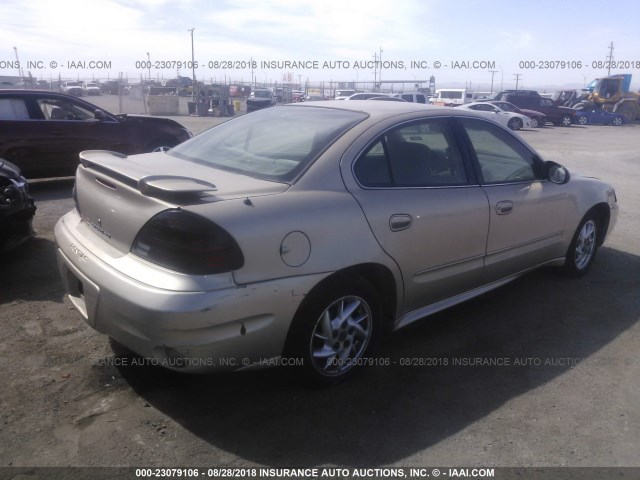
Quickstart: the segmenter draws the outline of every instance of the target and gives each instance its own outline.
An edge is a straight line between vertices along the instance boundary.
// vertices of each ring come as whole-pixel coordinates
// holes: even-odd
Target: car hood
[[[120,121],[133,124],[156,125],[167,125],[176,126],[186,130],[186,128],[179,123],[173,120],[165,118],[154,117],[145,115],[127,114],[120,114],[116,116]]]
[[[20,169],[14,164],[10,162],[0,158],[0,175],[7,178],[12,179],[17,179],[21,177]]]

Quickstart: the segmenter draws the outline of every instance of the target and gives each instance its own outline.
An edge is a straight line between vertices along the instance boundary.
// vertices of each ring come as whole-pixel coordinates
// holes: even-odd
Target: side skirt
[[[397,330],[425,317],[436,313],[502,286],[512,281],[529,272],[544,266],[562,266],[565,261],[565,257],[560,257],[522,271],[505,278],[443,300],[404,314],[398,318],[394,326],[393,331]]]

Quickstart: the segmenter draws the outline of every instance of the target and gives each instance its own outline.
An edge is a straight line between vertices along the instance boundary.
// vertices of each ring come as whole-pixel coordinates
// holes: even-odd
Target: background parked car
[[[390,97],[390,95],[378,92],[359,92],[361,93],[356,93],[344,99],[347,100],[367,100],[376,97],[381,97],[386,96]]]
[[[427,95],[421,92],[402,92],[404,93],[394,94],[392,96],[396,97],[408,102],[427,104],[429,103]]]
[[[540,112],[550,121],[555,125],[568,127],[577,121],[576,111],[572,108],[555,105],[552,99],[537,95],[529,94],[525,95],[513,93],[508,93],[499,99],[511,103],[522,109],[528,109]]]
[[[386,96],[377,96],[369,98],[369,100],[382,101],[402,102],[406,102],[408,101],[394,96],[388,95],[384,95]]]
[[[251,94],[246,103],[247,107],[247,113],[264,108],[275,106],[277,102],[277,99],[274,93],[271,89],[254,89]]]
[[[150,152],[159,147],[172,147],[191,137],[190,132],[177,122],[169,119],[127,114],[114,115],[84,100],[60,93],[32,90],[1,90],[0,95],[0,156],[16,164],[27,178],[32,178],[73,175],[78,165],[80,152],[89,149],[103,149],[128,154]]]
[[[625,117],[619,114],[607,112],[600,105],[589,103],[584,103],[577,108],[577,123],[581,125],[594,124],[599,124],[619,126],[626,123]]]
[[[83,91],[85,95],[89,96],[100,95],[101,91],[100,92],[100,87],[97,83],[93,82],[86,82],[84,83],[83,84]]]
[[[347,98],[356,93],[357,93],[356,90],[350,89],[340,89],[335,91],[334,99],[337,100],[343,100]]]
[[[386,333],[499,286],[536,267],[557,265],[572,277],[587,273],[599,247],[615,224],[618,211],[614,188],[596,179],[571,175],[557,163],[545,160],[512,132],[470,110],[430,108],[407,102],[335,102],[299,103],[266,109],[221,124],[165,153],[135,156],[127,161],[109,152],[85,151],[76,178],[76,208],[61,218],[54,229],[61,275],[69,298],[89,325],[160,365],[183,371],[256,368],[278,364],[280,358],[302,360],[301,370],[316,383],[332,383],[346,378],[364,365]]]
[[[18,246],[33,236],[32,220],[36,210],[33,198],[29,195],[27,180],[22,176],[18,167],[0,157],[0,252],[9,250]]]
[[[530,118],[524,115],[513,112],[503,110],[492,103],[486,102],[473,102],[456,108],[463,110],[473,110],[500,124],[513,130],[519,130],[523,128],[529,128],[532,126]]]
[[[492,101],[488,102],[504,111],[516,113],[529,117],[531,121],[531,126],[535,128],[544,126],[546,122],[546,116],[542,113],[537,111],[526,109],[522,109],[508,102],[498,101]]]
[[[68,81],[63,83],[62,88],[63,92],[69,95],[79,96],[83,96],[84,92],[82,87],[82,83],[78,81]]]
[[[299,101],[324,101],[328,100],[324,97],[320,95],[305,95],[307,96],[302,96],[300,100]]]

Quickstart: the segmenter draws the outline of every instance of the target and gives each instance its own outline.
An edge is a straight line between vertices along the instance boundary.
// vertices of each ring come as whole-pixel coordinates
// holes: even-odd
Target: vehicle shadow
[[[639,317],[640,257],[608,248],[602,248],[591,272],[579,280],[567,279],[550,270],[537,271],[493,292],[433,316],[390,336],[379,356],[395,364],[370,368],[348,383],[324,389],[307,389],[292,382],[285,368],[248,373],[193,376],[175,373],[156,367],[120,367],[121,374],[133,389],[150,404],[211,445],[253,462],[266,465],[299,467],[329,463],[350,467],[372,466],[397,462],[464,429],[512,399],[544,385],[575,366],[572,362],[556,362],[560,359],[586,359],[634,325]],[[487,361],[510,358],[510,366],[474,366],[454,365],[455,360],[483,359]],[[436,365],[427,366],[420,359],[431,359]],[[404,358],[417,365],[402,365]],[[547,360],[556,361],[554,365],[544,365]],[[514,365],[519,358],[525,365]]]
[[[29,185],[30,193],[35,196],[37,202],[41,201],[58,200],[71,197],[71,193],[75,179],[75,177],[61,177],[61,178],[37,180],[33,181],[29,179]]]
[[[0,305],[15,300],[36,301],[49,300],[62,303],[64,295],[64,289],[58,272],[55,243],[47,239],[37,237],[28,241],[22,245],[8,252],[0,253],[0,269],[3,279],[0,291]]]

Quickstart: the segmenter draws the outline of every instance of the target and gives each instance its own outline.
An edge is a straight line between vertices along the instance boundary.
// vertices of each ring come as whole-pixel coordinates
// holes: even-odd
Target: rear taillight
[[[176,209],[162,212],[153,217],[142,227],[133,244],[131,252],[151,262],[181,273],[199,275],[222,273],[238,269],[244,265],[244,258],[238,245],[228,232],[209,220],[192,213]]]

